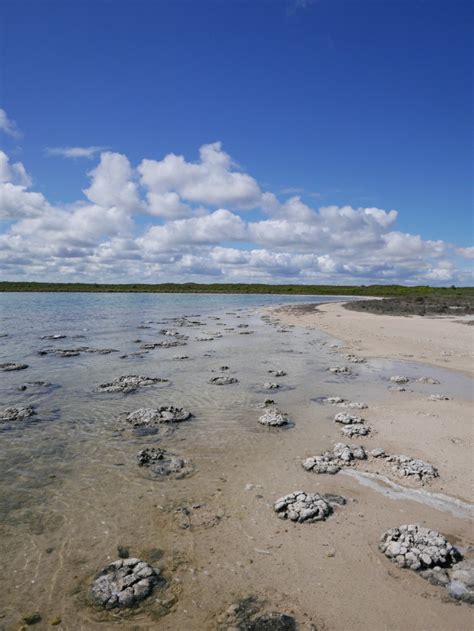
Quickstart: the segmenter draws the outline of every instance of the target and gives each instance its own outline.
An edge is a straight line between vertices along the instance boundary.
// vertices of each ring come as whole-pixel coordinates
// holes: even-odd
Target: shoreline
[[[346,301],[329,303],[297,305],[289,304],[266,309],[266,313],[279,317],[283,323],[317,329],[344,343],[345,352],[362,354],[366,357],[417,362],[458,372],[470,377],[474,377],[474,336],[469,327],[463,323],[473,319],[469,316],[414,316],[384,315],[348,310],[343,306]]]
[[[470,327],[459,324],[459,317],[384,316],[344,309],[342,302],[311,305],[285,305],[264,310],[272,318],[277,318],[282,325],[315,329],[341,343],[333,346],[334,364],[347,364],[345,355],[353,354],[364,360],[407,362],[406,372],[414,371],[410,364],[427,365],[427,372],[439,369],[451,372],[455,380],[473,378],[472,345],[473,336]],[[472,430],[472,396],[457,396],[445,401],[429,401],[429,395],[443,392],[443,378],[439,384],[429,386],[424,394],[412,390],[413,378],[407,383],[405,392],[388,391],[385,400],[367,400],[368,406],[363,415],[374,428],[375,443],[389,452],[407,454],[436,464],[442,472],[441,477],[431,483],[429,491],[441,493],[462,501],[473,502],[474,474],[472,466],[472,451],[474,434]],[[356,369],[368,364],[355,364]],[[366,394],[361,394],[361,399],[367,399]],[[375,376],[368,378],[375,383]]]
[[[468,382],[464,376],[448,377],[448,371],[411,366],[413,393],[387,390],[393,367],[387,362],[349,363],[353,375],[333,374],[327,368],[346,362],[342,345],[335,349],[326,334],[270,321],[248,297],[236,306],[221,299],[218,308],[193,298],[186,304],[150,304],[129,314],[129,301],[85,301],[86,311],[73,302],[78,318],[65,325],[59,310],[35,318],[33,327],[13,313],[10,334],[2,342],[9,358],[30,364],[25,372],[5,372],[9,404],[35,402],[39,415],[53,407],[60,409],[60,418],[15,427],[5,441],[7,450],[2,485],[5,505],[13,504],[0,525],[4,543],[4,563],[16,577],[6,585],[6,629],[16,629],[25,591],[45,622],[60,618],[64,627],[98,630],[108,628],[225,630],[226,612],[252,597],[263,603],[262,608],[295,616],[301,630],[399,631],[406,627],[419,631],[471,628],[472,609],[447,597],[445,590],[388,561],[378,548],[381,535],[390,528],[415,523],[440,531],[452,542],[466,546],[472,541],[470,453],[467,443],[471,422]],[[165,585],[134,611],[110,612],[91,608],[87,598],[91,581],[101,568],[118,557],[119,547],[163,572]],[[317,475],[302,466],[305,459],[316,456],[341,441],[427,461],[439,470],[439,477],[422,486],[419,481],[390,474],[388,483],[372,485],[372,476],[388,470],[383,462],[373,458],[335,475]],[[324,522],[303,524],[277,518],[274,507],[278,499],[297,490],[346,498]],[[127,413],[164,404],[182,407],[193,415],[188,420],[158,434],[136,433],[123,425]],[[137,464],[137,451],[158,446],[182,458],[191,466],[189,476],[160,478]],[[335,394],[347,401],[367,401],[368,408],[354,409],[373,429],[365,438],[344,438],[334,414],[352,409],[322,401]],[[97,386],[119,376],[136,374],[169,379],[129,394],[97,392]],[[114,354],[87,353],[75,358],[39,354],[47,334],[65,333],[66,342],[50,340],[53,350],[69,344],[118,349]],[[288,428],[266,427],[259,423],[268,395],[290,421]],[[21,381],[47,378],[60,387],[37,396],[17,388]],[[137,357],[137,345],[173,339],[184,342],[183,348],[159,346]],[[222,388],[210,383],[220,373],[238,380]],[[416,383],[420,375],[440,376],[440,386]],[[429,394],[443,390],[453,398],[448,401],[428,401]],[[29,462],[30,482],[17,462]],[[264,382],[277,381],[277,389],[265,389]],[[176,361],[175,353],[186,353],[183,361]],[[17,320],[25,329],[16,331]]]

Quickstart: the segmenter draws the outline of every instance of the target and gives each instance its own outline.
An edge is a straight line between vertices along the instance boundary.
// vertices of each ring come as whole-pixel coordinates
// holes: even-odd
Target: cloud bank
[[[113,282],[166,282],[170,281],[338,283],[472,284],[470,260],[473,256],[474,248],[457,247],[440,240],[434,241],[397,230],[397,211],[370,207],[334,206],[310,207],[297,194],[283,199],[270,191],[264,191],[254,177],[242,171],[218,142],[200,146],[198,160],[192,163],[183,156],[170,153],[159,159],[144,159],[134,166],[125,155],[95,147],[57,148],[48,152],[67,157],[93,158],[99,153],[98,162],[88,173],[89,183],[75,203],[66,205],[53,204],[41,193],[32,190],[32,181],[22,162],[13,162],[0,150],[0,262],[3,280],[23,280]],[[8,134],[10,127],[5,115],[0,124]]]

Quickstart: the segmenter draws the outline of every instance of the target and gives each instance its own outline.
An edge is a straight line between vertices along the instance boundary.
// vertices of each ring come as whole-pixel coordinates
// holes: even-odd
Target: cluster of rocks
[[[346,436],[350,437],[359,436],[364,436],[368,435],[371,431],[371,427],[365,424],[363,419],[361,417],[347,413],[341,412],[336,414],[334,418],[335,422],[343,424],[342,433]]]
[[[33,406],[29,405],[30,406],[9,407],[3,410],[0,417],[0,422],[5,422],[3,423],[22,421],[37,414]]]
[[[368,407],[368,405],[364,402],[353,401],[351,402],[344,402],[346,401],[342,402],[342,407],[348,408],[351,409],[356,409],[360,410],[369,408]]]
[[[359,357],[353,354],[347,354],[344,356],[346,360],[352,363],[366,363],[366,359],[361,357]]]
[[[324,473],[335,474],[339,472],[342,468],[353,465],[355,461],[367,459],[367,453],[363,446],[348,445],[341,443],[337,443],[334,447],[332,451],[327,451],[320,455],[308,458],[303,461],[302,465],[305,470],[320,474]]]
[[[347,425],[348,424],[359,424],[364,422],[362,418],[359,416],[344,412],[340,412],[335,415],[334,420],[336,422]]]
[[[429,402],[430,401],[446,401],[450,400],[450,397],[446,395],[438,394],[433,394],[428,397]]]
[[[187,345],[185,341],[177,339],[169,340],[157,342],[143,343],[140,347],[140,349],[145,350],[152,350],[159,347],[164,348],[169,348]]]
[[[115,561],[103,569],[93,582],[91,588],[91,596],[94,603],[108,610],[115,608],[128,608],[136,606],[151,594],[153,590],[161,581],[160,570],[154,568],[147,563],[136,558],[126,558]]]
[[[439,385],[440,381],[434,378],[424,376],[417,379],[416,380],[417,383],[433,385]],[[397,375],[390,377],[390,382],[398,384],[405,384],[410,381],[409,377],[405,376]]]
[[[138,375],[119,376],[111,382],[102,384],[97,387],[97,391],[103,393],[112,393],[121,392],[126,394],[128,393],[135,392],[139,387],[150,386],[159,383],[164,383],[169,381],[165,378],[153,377],[149,377]]]
[[[439,472],[434,466],[420,459],[411,458],[404,455],[390,455],[385,457],[387,458],[387,462],[393,463],[392,470],[402,477],[414,477],[424,483],[429,482],[434,478],[439,477]]]
[[[289,422],[287,415],[278,410],[279,409],[275,407],[266,410],[263,415],[261,415],[259,419],[259,423],[266,426],[274,427],[278,427],[283,426],[288,424]]]
[[[433,385],[439,385],[440,383],[440,381],[436,379],[429,377],[421,377],[416,380],[419,383]]]
[[[390,381],[393,383],[400,384],[405,384],[409,382],[410,380],[409,378],[405,376],[395,375],[390,377]]]
[[[261,603],[254,597],[248,597],[230,606],[217,620],[219,631],[297,631],[298,626],[294,617],[277,611],[268,610],[264,610],[263,603]]]
[[[274,377],[282,377],[287,375],[286,371],[285,371],[281,369],[272,369],[268,370],[268,373],[273,374]]]
[[[266,389],[272,390],[273,389],[279,389],[281,385],[274,382],[266,382],[263,384],[263,388]]]
[[[428,528],[417,525],[403,525],[397,528],[390,529],[382,535],[379,545],[380,550],[389,558],[394,560],[401,567],[407,567],[413,570],[429,568],[437,565],[442,567],[451,565],[460,559],[460,553],[447,540],[443,535]]]
[[[303,491],[296,491],[285,496],[276,501],[274,505],[274,510],[280,518],[289,520],[300,523],[322,521],[332,514],[334,505],[344,505],[346,502],[345,498],[337,495],[327,494],[321,495],[317,493],[307,493]]]
[[[352,372],[350,368],[346,366],[333,366],[335,367],[330,367],[328,368],[329,372],[333,373],[334,374],[344,374],[348,375]]]
[[[116,349],[107,348],[101,349],[97,349],[86,346],[82,346],[77,348],[69,349],[55,349],[49,348],[38,351],[38,355],[43,356],[50,355],[54,355],[60,357],[72,357],[81,355],[83,353],[93,353],[103,355],[118,352]]]
[[[165,329],[161,329],[159,332],[160,334],[177,338],[182,340],[186,340],[190,338],[189,337],[177,331]]]
[[[48,382],[44,381],[32,381],[30,382],[26,382],[17,387],[18,392],[19,391],[26,391],[32,389],[42,389],[51,388],[52,384]]]
[[[148,468],[155,476],[167,476],[174,474],[178,477],[183,477],[189,470],[187,461],[180,457],[164,449],[152,447],[141,449],[136,455],[136,459],[139,466]]]
[[[126,421],[134,427],[147,427],[154,426],[165,423],[178,423],[190,419],[192,415],[187,409],[171,406],[162,406],[158,408],[140,408],[128,414],[125,418]]]
[[[377,448],[367,452],[363,446],[349,445],[342,443],[337,443],[334,447],[332,451],[327,451],[320,455],[311,457],[304,460],[302,465],[305,470],[317,473],[326,473],[333,474],[337,473],[344,468],[354,466],[359,462],[368,460],[371,458],[377,458],[392,466],[392,471],[398,475],[404,477],[413,477],[424,484],[439,476],[438,470],[434,466],[419,459],[416,459],[401,455],[387,455],[383,449]]]
[[[28,365],[26,364],[10,362],[6,362],[8,363],[1,363],[0,366],[0,370],[7,372],[8,371],[13,371],[22,370],[28,368]]]
[[[344,426],[341,431],[344,436],[351,438],[357,436],[367,436],[372,432],[371,427],[363,423],[358,424],[349,424]]]
[[[209,379],[208,383],[215,385],[221,386],[233,384],[238,383],[238,379],[234,377],[226,376],[217,376]]]

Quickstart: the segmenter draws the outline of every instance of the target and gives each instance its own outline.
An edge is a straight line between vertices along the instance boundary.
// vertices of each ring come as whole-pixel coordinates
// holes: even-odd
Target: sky
[[[473,285],[472,158],[472,4],[457,0],[0,0],[0,280],[21,280],[111,282],[148,282],[389,283],[445,285]]]

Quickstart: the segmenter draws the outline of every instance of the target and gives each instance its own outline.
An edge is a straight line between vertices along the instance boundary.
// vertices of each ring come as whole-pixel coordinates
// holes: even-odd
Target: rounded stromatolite
[[[93,582],[91,586],[91,596],[94,603],[106,609],[134,607],[150,595],[154,588],[160,581],[160,571],[154,568],[145,562],[135,558],[127,558],[115,561],[103,569]]]

